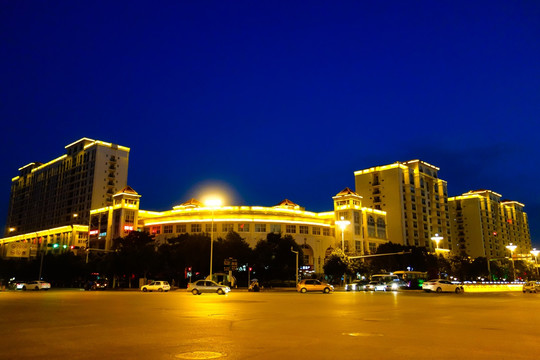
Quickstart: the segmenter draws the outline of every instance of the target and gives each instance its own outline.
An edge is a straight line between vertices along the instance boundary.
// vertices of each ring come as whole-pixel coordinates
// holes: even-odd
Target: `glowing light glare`
[[[220,207],[222,204],[222,199],[217,197],[209,197],[203,200],[204,204],[208,207],[214,207],[212,208]]]
[[[512,244],[511,242],[510,244],[505,247],[512,253],[516,250],[517,246]]]
[[[529,252],[536,258],[537,256],[538,258],[538,256],[540,253],[540,252],[538,249],[537,251],[535,247],[534,249]]]
[[[440,237],[438,233],[436,233],[432,238],[431,236],[431,240],[435,242],[436,243],[436,247],[437,249],[439,248],[439,244],[442,239],[443,241],[443,237],[441,235]]]
[[[336,225],[338,225],[340,227],[341,231],[344,231],[347,226],[350,225],[350,221],[346,220],[345,221],[343,215],[340,220],[335,221]]]

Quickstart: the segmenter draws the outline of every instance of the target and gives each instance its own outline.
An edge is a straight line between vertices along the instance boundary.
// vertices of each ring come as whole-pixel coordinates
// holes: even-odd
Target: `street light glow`
[[[511,243],[505,247],[511,252],[511,257],[513,272],[513,281],[517,280],[516,279],[515,274],[515,267],[514,263],[513,252],[516,250],[517,246]]]
[[[436,233],[432,238],[431,236],[431,240],[435,242],[436,244],[436,249],[439,249],[439,242],[444,239],[443,238],[441,235],[440,237],[438,233]]]
[[[341,230],[342,236],[342,250],[345,251],[344,246],[344,232],[347,226],[350,225],[350,221],[346,220],[345,221],[343,216],[341,216],[341,220],[335,221],[335,224],[339,226]]]

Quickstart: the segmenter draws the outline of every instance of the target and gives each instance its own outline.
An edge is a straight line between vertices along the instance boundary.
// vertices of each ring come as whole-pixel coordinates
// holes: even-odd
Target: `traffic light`
[[[64,243],[63,248],[66,249],[67,247],[66,243],[65,245]]]
[[[74,250],[72,249],[78,249],[81,247],[72,245],[71,244],[70,249]]]
[[[47,247],[51,247],[56,249],[57,248],[59,247],[59,244],[55,243],[56,244],[49,243],[48,242]]]

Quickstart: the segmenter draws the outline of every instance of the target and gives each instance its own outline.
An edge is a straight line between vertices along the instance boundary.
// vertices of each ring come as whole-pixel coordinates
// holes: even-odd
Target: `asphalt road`
[[[45,292],[0,292],[0,359],[313,359],[537,359],[540,355],[540,294],[505,293],[483,294],[429,294],[420,292],[384,293],[352,293],[338,292],[326,295],[321,293],[300,294],[293,292],[232,292],[228,295],[206,294],[194,296],[184,290],[162,293],[143,293],[135,291],[86,292],[77,290],[52,290]]]

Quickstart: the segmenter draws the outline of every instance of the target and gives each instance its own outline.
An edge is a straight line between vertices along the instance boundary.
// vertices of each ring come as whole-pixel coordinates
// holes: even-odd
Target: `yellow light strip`
[[[61,156],[48,162],[37,167],[32,169],[31,171],[32,173],[37,171],[41,169],[59,161],[62,160],[68,156],[65,154]]]
[[[18,169],[20,171],[27,167],[35,164],[35,162],[31,162],[33,163],[30,163]]]
[[[93,142],[96,140],[92,139],[89,138],[84,137],[72,143],[65,146],[66,150],[69,147],[78,143],[85,140]]]
[[[244,223],[248,222],[271,223],[296,224],[301,224],[318,226],[327,227],[331,227],[331,224],[318,223],[314,222],[292,221],[285,220],[257,219],[228,218],[222,219],[218,218],[214,218],[213,222],[237,222]],[[145,223],[144,226],[162,225],[166,224],[185,223],[195,223],[212,222],[211,218],[207,219],[193,219],[179,220],[161,221]]]
[[[387,170],[399,167],[403,169],[407,169],[408,167],[399,162],[397,163],[382,166],[372,167],[367,169],[356,171],[355,170],[354,175],[358,175],[379,171]]]
[[[12,177],[12,182],[15,181],[16,181],[21,177],[17,176],[13,178]]]

